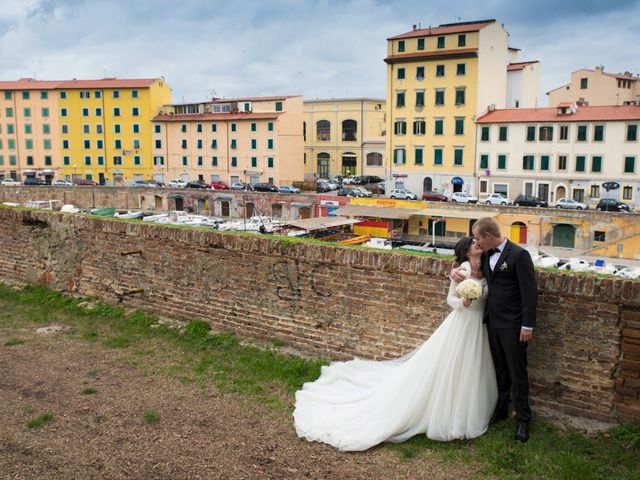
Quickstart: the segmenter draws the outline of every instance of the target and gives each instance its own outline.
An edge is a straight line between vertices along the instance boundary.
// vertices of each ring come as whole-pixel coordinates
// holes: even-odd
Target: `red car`
[[[98,183],[92,180],[84,179],[79,179],[74,181],[75,185],[82,186],[96,186],[99,184]]]
[[[427,191],[423,193],[422,198],[423,200],[432,201],[440,201],[444,202],[448,201],[448,198],[444,195],[440,193],[431,191]]]
[[[214,190],[228,190],[231,188],[223,182],[219,181],[215,181],[210,183],[210,188]]]

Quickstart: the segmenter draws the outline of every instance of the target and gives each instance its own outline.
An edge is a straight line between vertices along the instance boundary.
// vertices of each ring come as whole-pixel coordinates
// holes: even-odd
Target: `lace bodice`
[[[482,292],[479,298],[473,301],[469,307],[464,307],[463,303],[463,299],[456,294],[456,288],[458,283],[451,281],[447,298],[447,302],[451,308],[455,310],[484,311],[484,308],[488,291],[486,279],[474,279],[481,285]],[[469,262],[465,262],[460,266],[464,269],[466,278],[471,278],[471,267]]]

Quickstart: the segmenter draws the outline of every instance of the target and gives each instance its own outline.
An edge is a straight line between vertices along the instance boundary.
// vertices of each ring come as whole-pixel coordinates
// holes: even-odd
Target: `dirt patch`
[[[222,394],[211,386],[184,381],[162,372],[176,352],[167,351],[167,346],[150,341],[136,352],[126,349],[110,349],[97,342],[87,342],[65,332],[39,336],[34,329],[16,331],[0,327],[0,401],[2,416],[0,423],[0,478],[165,479],[247,479],[262,478],[285,479],[311,478],[318,479],[461,479],[475,476],[469,467],[445,465],[423,454],[420,458],[402,459],[398,452],[385,448],[375,448],[367,452],[346,454],[324,445],[307,442],[296,437],[290,413],[281,407],[274,407],[242,394]],[[53,419],[38,428],[27,428],[26,422],[45,413],[53,414]],[[144,420],[147,412],[156,412],[160,419],[152,424]],[[21,338],[25,343],[4,345],[9,338]],[[283,400],[290,405],[292,400],[283,392]]]

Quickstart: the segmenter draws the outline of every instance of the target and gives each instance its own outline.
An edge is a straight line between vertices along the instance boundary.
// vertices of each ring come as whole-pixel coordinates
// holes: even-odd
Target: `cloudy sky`
[[[640,0],[329,0],[0,0],[0,80],[13,80],[23,77],[50,79],[121,77],[164,77],[173,90],[174,101],[202,101],[214,95],[220,97],[284,94],[302,94],[308,98],[321,98],[355,96],[384,97],[386,38],[410,30],[413,24],[427,25],[492,18],[503,23],[510,34],[510,45],[522,49],[520,60],[541,60],[541,93],[567,82],[571,71],[603,64],[606,71],[640,73]]]

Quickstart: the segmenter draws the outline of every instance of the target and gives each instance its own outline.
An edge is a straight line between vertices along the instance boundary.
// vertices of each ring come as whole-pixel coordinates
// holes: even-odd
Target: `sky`
[[[510,33],[510,46],[521,49],[519,60],[539,60],[541,64],[540,106],[546,105],[546,92],[568,82],[571,71],[603,65],[607,72],[640,72],[640,0],[387,0],[0,0],[0,80],[16,80],[25,76],[42,80],[89,79],[109,77],[128,78],[164,78],[173,91],[173,102],[196,102],[218,97],[303,94],[306,99],[357,97],[385,98],[386,38],[412,30],[413,23],[426,27],[447,23],[495,18]]]

